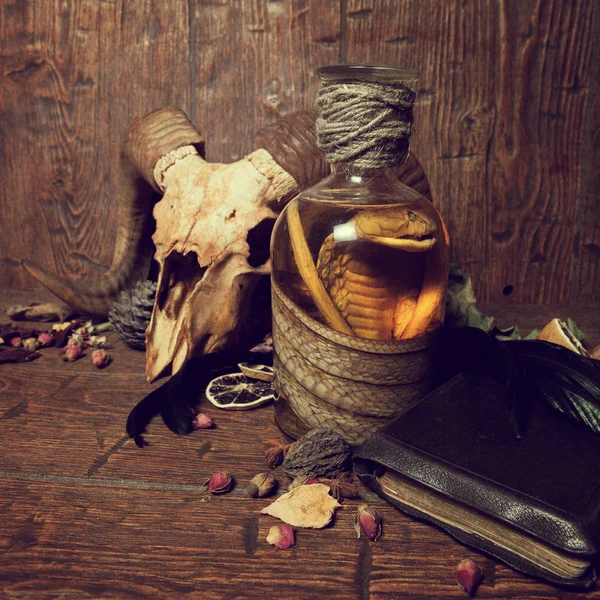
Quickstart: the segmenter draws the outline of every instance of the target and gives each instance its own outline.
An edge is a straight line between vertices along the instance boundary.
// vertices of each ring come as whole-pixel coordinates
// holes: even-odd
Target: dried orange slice
[[[211,403],[219,408],[227,410],[246,410],[255,408],[274,399],[273,383],[257,379],[252,379],[241,373],[233,373],[220,376],[210,382],[205,392],[206,396]]]
[[[274,378],[273,368],[270,366],[259,364],[239,363],[238,366],[241,372],[249,378],[254,379],[271,382]]]

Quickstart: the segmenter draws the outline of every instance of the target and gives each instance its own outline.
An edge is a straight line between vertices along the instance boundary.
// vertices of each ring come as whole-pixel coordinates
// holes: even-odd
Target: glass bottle
[[[271,242],[275,364],[276,418],[279,426],[293,438],[320,424],[332,425],[351,443],[356,444],[426,393],[431,366],[422,356],[413,378],[405,373],[416,370],[407,363],[411,355],[427,354],[433,340],[431,335],[443,321],[448,271],[448,240],[441,217],[429,200],[397,179],[397,165],[390,165],[390,160],[405,161],[409,153],[408,134],[397,141],[385,166],[372,167],[368,160],[351,159],[334,163],[331,176],[299,194],[282,212],[274,228]],[[317,70],[325,85],[376,83],[384,87],[414,83],[416,72],[403,69],[365,65],[337,65]],[[353,109],[352,102],[362,102],[361,96],[342,100],[344,108]],[[366,116],[359,113],[354,127],[361,128],[363,119],[372,118],[372,111]],[[378,159],[377,147],[368,150]],[[321,127],[328,117],[321,115]]]

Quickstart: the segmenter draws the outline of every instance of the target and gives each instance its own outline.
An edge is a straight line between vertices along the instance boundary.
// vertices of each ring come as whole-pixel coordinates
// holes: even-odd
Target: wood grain
[[[591,64],[593,74],[590,87],[591,100],[585,120],[585,127],[588,135],[584,142],[581,181],[579,192],[579,236],[575,238],[574,261],[574,274],[571,292],[571,301],[581,306],[600,304],[600,105],[600,44],[596,44],[592,51]],[[593,36],[597,41],[600,37],[600,10],[595,10],[592,28]]]
[[[467,3],[439,1],[424,3],[347,0],[345,59],[406,65],[421,69],[414,146],[430,179],[432,191],[451,232],[454,259],[473,273],[477,295],[484,300],[501,299],[504,292],[515,302],[568,302],[572,295],[573,245],[580,231],[577,219],[578,194],[583,162],[588,160],[583,150],[594,126],[584,119],[593,95],[597,69],[592,70],[592,56],[599,38],[592,33],[599,5],[595,2],[493,1]],[[597,260],[591,256],[597,230],[587,227],[583,270],[595,274]],[[577,286],[591,288],[584,297],[590,303],[600,290],[600,278],[585,278]],[[597,203],[588,209],[588,219],[598,219]]]
[[[233,161],[252,150],[254,131],[284,114],[312,106],[319,83],[313,69],[340,60],[411,65],[421,70],[413,147],[422,159],[453,238],[454,259],[475,274],[476,294],[483,300],[501,300],[504,294],[513,302],[600,304],[600,235],[598,199],[598,74],[600,5],[592,0],[461,1],[357,0],[254,0],[165,2],[7,0],[0,5],[0,75],[3,87],[1,110],[0,215],[4,226],[0,241],[0,286],[31,288],[35,283],[20,269],[20,260],[26,257],[59,274],[85,278],[101,274],[111,260],[116,230],[114,203],[118,146],[128,122],[156,108],[176,103],[189,113],[207,139],[208,158],[217,161]]]
[[[466,555],[476,560],[485,574],[477,598],[527,600],[580,600],[584,595],[558,589],[525,576],[459,544],[439,530],[405,516],[362,486],[358,500],[347,501],[326,530],[297,530],[295,546],[283,552],[265,542],[269,527],[279,521],[258,513],[271,500],[247,498],[244,489],[254,474],[266,470],[262,440],[283,437],[274,425],[272,406],[248,412],[219,411],[203,399],[198,406],[213,417],[217,428],[179,437],[169,432],[158,418],[150,425],[146,438],[150,445],[140,450],[124,436],[125,418],[134,404],[158,385],[145,382],[143,354],[127,348],[109,332],[115,363],[99,372],[86,360],[64,364],[53,347],[42,351],[43,357],[31,363],[0,366],[0,437],[4,449],[0,457],[0,556],[0,596],[10,598],[155,598],[254,599],[273,597],[303,600],[329,598],[344,600],[434,600],[465,597],[454,581],[454,566]],[[544,307],[503,303],[480,306],[502,325],[518,324],[523,331],[543,324],[553,317],[573,314],[568,306]],[[365,501],[382,513],[385,532],[375,544],[356,538],[352,523],[358,502]],[[211,497],[201,485],[217,470],[229,470],[236,478],[236,486],[230,494]],[[575,316],[592,343],[600,342],[600,309],[584,308]],[[11,302],[27,303],[27,292],[0,290],[0,320],[6,321],[1,309]],[[275,472],[283,489],[288,482],[279,468]],[[600,599],[600,590],[594,588],[585,598]]]
[[[305,0],[234,0],[230,2],[208,3],[196,2],[193,18],[193,64],[192,91],[195,101],[195,121],[207,140],[207,156],[211,161],[233,162],[254,149],[253,143],[254,133],[261,127],[288,113],[313,107],[319,83],[313,72],[319,65],[337,62],[339,41],[339,7],[337,2],[318,3]]]
[[[92,0],[65,2],[58,0],[9,0],[0,5],[0,37],[3,49],[0,64],[3,93],[0,99],[0,119],[3,124],[0,171],[3,187],[0,198],[3,232],[0,248],[0,286],[33,287],[33,282],[19,267],[20,259],[29,258],[53,272],[74,277],[97,277],[111,262],[116,231],[114,196],[117,177],[119,146],[127,124],[134,118],[165,105],[177,104],[185,110],[190,109],[188,51],[189,39],[187,3],[177,2],[170,5],[152,0],[103,2]]]

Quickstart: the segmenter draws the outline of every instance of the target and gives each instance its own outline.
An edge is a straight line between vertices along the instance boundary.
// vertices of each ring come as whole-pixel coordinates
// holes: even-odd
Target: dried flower
[[[221,494],[229,492],[233,488],[234,482],[233,477],[229,474],[225,472],[217,472],[210,477],[205,483],[208,487],[208,491],[214,494]]]
[[[40,344],[36,338],[32,337],[25,339],[22,344],[24,349],[29,351],[31,352],[35,352],[40,346]]]
[[[14,348],[22,347],[22,338],[19,336],[14,336],[9,339],[9,345],[13,347]]]
[[[107,336],[100,336],[92,335],[87,339],[87,343],[90,347],[95,348],[99,348],[103,347],[106,343],[107,338],[105,337]]]
[[[73,333],[75,335],[81,336],[82,338],[88,336],[88,331],[86,327],[84,326],[80,326],[82,327],[78,327]]]
[[[48,347],[53,345],[54,343],[54,338],[51,333],[46,332],[42,332],[44,333],[40,333],[38,337],[38,341],[41,347]]]
[[[477,587],[483,576],[480,568],[472,559],[464,559],[458,563],[455,570],[456,580],[459,586],[469,595],[473,595]]]
[[[352,474],[345,472],[337,474],[335,478],[331,479],[324,479],[323,483],[330,486],[332,496],[336,498],[338,501],[344,498],[355,498],[358,494],[358,489],[352,482]]]
[[[83,349],[87,346],[87,345],[84,339],[80,334],[74,333],[69,337],[66,347],[67,348],[71,347],[78,346]]]
[[[249,497],[263,497],[268,495],[274,491],[277,483],[275,477],[272,473],[259,473],[252,478],[250,483],[246,490]]]
[[[208,429],[213,427],[213,422],[211,418],[207,415],[203,413],[198,413],[193,420],[192,424],[195,429]]]
[[[103,349],[96,349],[92,351],[91,358],[93,365],[97,368],[104,368],[110,363],[111,359],[107,352]]]
[[[288,525],[273,525],[270,529],[266,539],[267,542],[281,549],[287,549],[295,544],[294,535],[294,531],[292,527]]]
[[[79,359],[83,356],[83,349],[78,345],[72,345],[66,347],[63,356],[63,360],[71,362],[75,361]]]
[[[60,323],[52,325],[52,331],[65,331],[70,329],[74,329],[76,326],[77,321],[70,321],[68,322]]]
[[[266,462],[269,468],[273,469],[282,464],[292,444],[285,444],[273,439],[264,442]]]
[[[375,509],[370,509],[368,505],[363,503],[364,504],[359,505],[355,519],[355,523],[354,527],[357,534],[357,538],[360,538],[362,532],[372,541],[376,541],[382,533],[381,520],[379,513]]]

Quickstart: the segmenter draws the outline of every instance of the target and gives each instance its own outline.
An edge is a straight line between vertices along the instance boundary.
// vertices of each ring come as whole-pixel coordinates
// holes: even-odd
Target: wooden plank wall
[[[246,0],[3,0],[0,4],[0,182],[0,286],[27,289],[35,285],[19,265],[26,257],[60,274],[75,277],[97,276],[110,264],[116,229],[114,197],[120,139],[129,121],[168,103],[182,106],[205,135],[209,160],[233,161],[251,150],[254,130],[291,111],[312,107],[319,82],[313,74],[318,65],[340,62],[380,62],[420,68],[419,97],[413,146],[428,173],[436,200],[453,236],[453,258],[474,274],[477,294],[483,300],[600,305],[600,124],[598,89],[600,57],[600,3],[594,0]]]

